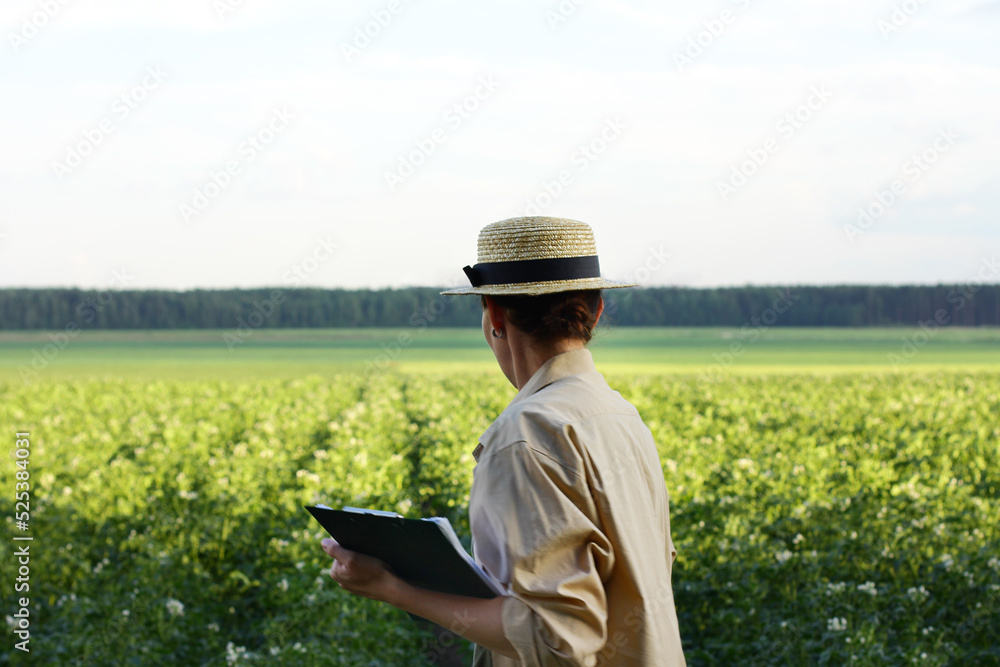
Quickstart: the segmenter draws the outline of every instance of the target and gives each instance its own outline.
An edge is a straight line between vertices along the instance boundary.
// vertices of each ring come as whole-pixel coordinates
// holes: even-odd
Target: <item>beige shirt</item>
[[[620,667],[685,665],[671,585],[672,562],[676,554],[670,536],[668,497],[655,443],[635,408],[607,385],[586,348],[554,356],[535,373],[482,436],[474,454],[477,461],[470,499],[470,519],[476,558],[509,592],[502,606],[503,632],[518,652],[517,661],[478,648],[474,665],[512,666],[603,665]]]

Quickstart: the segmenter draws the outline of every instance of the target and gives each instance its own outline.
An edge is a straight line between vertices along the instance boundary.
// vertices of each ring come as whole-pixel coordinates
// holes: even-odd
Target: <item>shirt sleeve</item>
[[[502,621],[504,634],[517,651],[520,664],[530,667],[565,665],[593,665],[607,638],[607,602],[604,583],[610,576],[614,559],[611,542],[590,517],[595,516],[594,503],[584,478],[525,442],[516,442],[492,453],[489,474],[477,482],[485,485],[483,515],[503,542],[493,547],[503,551],[509,571],[508,596],[502,607]]]

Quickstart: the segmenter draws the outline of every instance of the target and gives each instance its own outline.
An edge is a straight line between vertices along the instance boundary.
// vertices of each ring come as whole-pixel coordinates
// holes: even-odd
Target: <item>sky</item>
[[[475,263],[478,230],[492,221],[530,214],[580,219],[594,228],[604,277],[679,286],[1000,282],[1000,121],[1000,0],[725,0],[700,3],[594,0],[377,0],[344,4],[309,0],[4,0],[0,15],[0,286],[189,289],[272,286],[381,287],[466,285],[461,266]]]

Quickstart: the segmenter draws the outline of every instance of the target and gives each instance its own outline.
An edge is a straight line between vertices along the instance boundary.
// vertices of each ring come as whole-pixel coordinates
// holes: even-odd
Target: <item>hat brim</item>
[[[476,287],[458,288],[440,292],[441,295],[540,295],[579,290],[608,289],[636,287],[638,283],[631,283],[607,280],[603,278],[585,278],[579,279],[493,285],[483,285]]]

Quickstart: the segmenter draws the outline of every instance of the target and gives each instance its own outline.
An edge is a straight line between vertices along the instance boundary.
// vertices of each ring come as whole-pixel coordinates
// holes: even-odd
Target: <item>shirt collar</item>
[[[566,377],[591,371],[596,372],[591,351],[585,347],[553,356],[540,367],[523,386],[508,405],[507,409],[522,400],[536,393],[550,384]],[[499,418],[480,436],[479,443],[472,453],[477,462],[485,446],[489,441]]]

